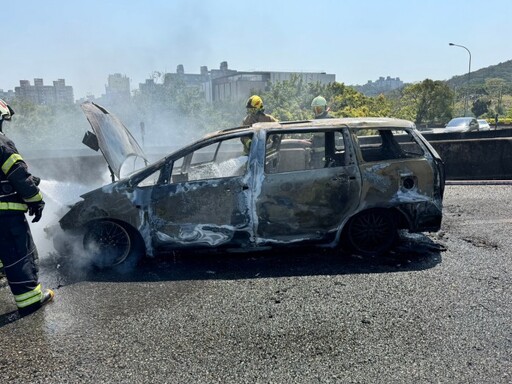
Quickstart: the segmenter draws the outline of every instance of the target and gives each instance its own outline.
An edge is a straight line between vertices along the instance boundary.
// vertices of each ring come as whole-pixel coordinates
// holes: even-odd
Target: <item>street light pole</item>
[[[458,47],[463,48],[468,52],[469,56],[469,60],[468,79],[468,87],[465,100],[464,107],[464,116],[466,116],[466,112],[468,104],[469,94],[470,79],[471,67],[471,54],[470,50],[466,47],[461,45],[458,45],[453,43],[449,43],[449,46],[454,46]]]

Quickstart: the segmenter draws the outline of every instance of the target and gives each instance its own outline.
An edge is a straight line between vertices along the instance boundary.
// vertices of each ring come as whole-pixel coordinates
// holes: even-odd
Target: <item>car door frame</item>
[[[336,127],[325,127],[320,128],[283,128],[264,130],[260,131],[258,137],[258,167],[253,169],[256,173],[254,177],[254,203],[253,208],[256,240],[259,245],[278,243],[293,243],[299,241],[303,241],[315,243],[332,243],[336,242],[343,224],[358,207],[361,191],[361,176],[358,166],[348,126]],[[316,132],[341,132],[345,145],[345,165],[305,170],[271,174],[265,173],[265,149],[266,137],[274,133],[279,133]],[[308,187],[301,184],[300,180],[305,180],[309,186],[323,186],[330,190],[318,190],[319,202],[316,206],[314,198],[307,197],[301,201],[299,197]],[[306,228],[295,230],[301,223],[302,218],[306,217],[308,212],[316,212],[316,217],[310,218]],[[321,213],[317,213],[316,208],[321,209]],[[273,225],[275,230],[269,227]]]
[[[201,141],[176,154],[170,160],[169,166],[161,168],[169,173],[159,178],[164,182],[154,186],[151,195],[149,210],[153,243],[157,249],[203,248],[228,246],[233,247],[242,247],[250,245],[253,237],[253,225],[251,221],[252,181],[249,160],[244,174],[239,176],[201,179],[202,180],[179,180],[174,182],[171,177],[172,171],[177,160],[183,158],[183,166],[186,174],[194,152],[207,146],[227,140],[235,139],[247,135],[246,132],[231,134]],[[218,156],[218,146],[214,157]],[[161,199],[167,199],[164,204]]]

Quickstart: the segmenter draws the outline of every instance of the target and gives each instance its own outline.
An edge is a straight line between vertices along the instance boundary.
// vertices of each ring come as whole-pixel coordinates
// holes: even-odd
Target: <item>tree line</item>
[[[489,79],[478,89],[452,89],[444,82],[427,79],[415,84],[410,84],[389,94],[373,97],[367,96],[344,84],[337,82],[326,84],[304,82],[300,76],[295,76],[288,80],[274,83],[264,92],[257,93],[263,98],[266,110],[281,121],[312,119],[311,100],[321,94],[328,102],[333,117],[394,117],[413,121],[419,126],[440,126],[446,124],[452,117],[461,116],[464,103],[467,99],[471,111],[477,117],[493,118],[496,114],[512,118],[512,102],[501,79]],[[167,86],[163,86],[151,94],[135,91],[130,101],[104,106],[119,117],[136,137],[143,122],[148,135],[147,145],[157,145],[177,137],[197,138],[208,132],[241,125],[245,112],[245,101],[227,101],[207,103],[204,96],[197,87],[188,87],[184,82],[177,81]],[[17,113],[8,127],[10,135],[23,136],[22,140],[37,148],[55,148],[81,145],[81,138],[89,126],[78,105],[60,106],[37,105],[14,99],[11,104]]]

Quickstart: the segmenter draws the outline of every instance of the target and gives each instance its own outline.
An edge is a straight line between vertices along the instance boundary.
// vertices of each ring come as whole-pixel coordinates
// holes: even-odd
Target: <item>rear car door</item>
[[[260,243],[280,241],[291,242],[299,240],[324,241],[333,240],[342,221],[357,207],[360,194],[360,175],[357,167],[353,162],[352,145],[345,145],[349,138],[345,129],[320,129],[273,131],[267,132],[264,165],[261,180],[261,188],[255,197],[257,221],[256,235]]]

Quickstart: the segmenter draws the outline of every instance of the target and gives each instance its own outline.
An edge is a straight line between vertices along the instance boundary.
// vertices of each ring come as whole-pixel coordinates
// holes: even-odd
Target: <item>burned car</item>
[[[342,247],[353,253],[364,255],[385,254],[396,242],[399,228],[412,232],[437,231],[441,227],[444,184],[444,167],[439,155],[409,121],[389,118],[343,118],[290,122],[259,123],[249,127],[239,127],[215,132],[125,177],[86,194],[59,220],[63,231],[81,234],[85,248],[100,259],[103,266],[120,264],[129,258],[175,250],[206,248],[225,251],[248,251],[295,244],[311,244],[330,247]],[[92,103],[85,103],[82,107],[93,129],[99,147],[105,156],[113,175],[118,177],[123,161],[132,156],[145,157],[141,149],[120,121],[103,108]]]

